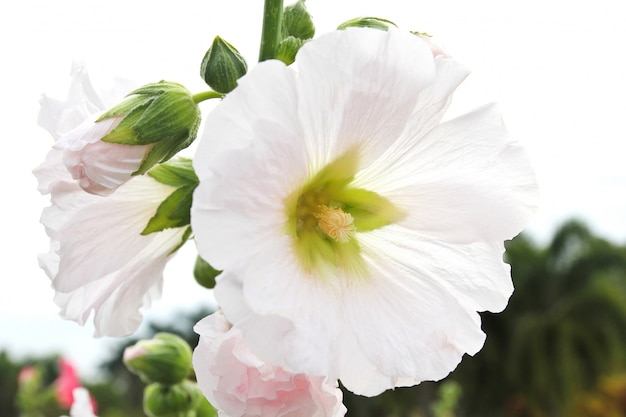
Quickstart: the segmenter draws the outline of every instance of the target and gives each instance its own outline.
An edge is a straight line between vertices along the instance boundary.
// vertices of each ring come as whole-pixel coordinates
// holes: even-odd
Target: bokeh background
[[[445,384],[423,384],[414,390],[402,389],[367,401],[349,396],[345,397],[352,416],[574,416],[618,416],[625,415],[626,318],[624,246],[626,242],[626,124],[626,57],[624,53],[626,3],[614,0],[582,1],[549,0],[505,1],[307,0],[320,35],[335,28],[341,22],[357,16],[380,16],[396,22],[400,28],[427,32],[474,72],[458,90],[450,114],[458,114],[488,102],[498,101],[508,127],[527,148],[536,170],[542,193],[542,206],[523,236],[510,243],[507,258],[512,265],[516,292],[504,314],[482,316],[488,342],[476,358],[467,358]],[[0,4],[0,73],[1,77],[0,112],[4,151],[1,167],[2,197],[0,204],[3,235],[0,255],[4,269],[0,282],[0,416],[14,416],[16,373],[23,365],[40,364],[42,379],[49,383],[59,376],[58,357],[71,361],[85,384],[99,384],[94,392],[121,408],[101,409],[101,417],[129,414],[133,404],[106,389],[112,384],[132,393],[141,383],[125,375],[115,360],[128,340],[94,339],[89,325],[84,328],[59,318],[47,277],[37,266],[37,254],[47,251],[48,240],[38,218],[48,199],[38,195],[32,169],[41,162],[53,141],[36,123],[40,94],[64,98],[73,60],[86,62],[95,84],[106,84],[117,75],[143,84],[163,79],[182,82],[194,93],[206,89],[199,75],[200,61],[216,34],[239,48],[251,67],[256,62],[261,23],[262,0],[184,0],[179,2],[122,0],[25,0]],[[215,307],[212,296],[193,282],[194,247],[189,243],[166,268],[163,299],[146,312],[147,321],[140,334],[182,323],[176,330],[194,342],[190,328],[195,319]],[[208,114],[213,104],[203,102],[202,111]]]

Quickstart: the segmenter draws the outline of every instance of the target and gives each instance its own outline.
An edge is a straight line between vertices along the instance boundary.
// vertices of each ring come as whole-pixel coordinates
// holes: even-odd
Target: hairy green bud
[[[147,386],[144,391],[144,397],[143,402],[144,410],[149,417],[177,417],[189,415],[195,415],[194,411],[198,406],[204,397],[196,383],[187,380],[180,383],[173,385],[154,383]]]
[[[143,174],[157,163],[166,161],[191,144],[195,139],[201,119],[200,111],[192,96],[186,88],[180,84],[172,82],[160,81],[161,82],[146,85],[131,92],[124,101],[107,111],[97,120],[98,122],[115,117],[122,117],[122,121],[110,132],[100,140],[106,142],[129,145],[154,145],[146,155],[138,169],[133,175]]]
[[[212,45],[206,53],[201,64],[201,75],[207,84],[217,92],[225,94],[233,90],[237,85],[237,80],[247,73],[247,64],[244,58],[231,44],[216,36]]]
[[[285,39],[291,36],[297,39],[306,40],[313,38],[315,31],[315,27],[312,19],[305,5],[305,0],[298,0],[297,2],[284,8],[282,23],[282,38]]]
[[[181,338],[175,335],[167,333],[157,333],[153,339],[140,341],[126,349],[123,356],[123,360],[128,369],[132,372],[140,376],[143,381],[147,383],[157,382],[164,384],[175,384],[182,381],[191,373],[192,367],[191,356],[192,358],[192,351],[188,344]]]

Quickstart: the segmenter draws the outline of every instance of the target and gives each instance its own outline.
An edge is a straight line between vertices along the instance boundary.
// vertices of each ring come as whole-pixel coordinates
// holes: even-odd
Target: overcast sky
[[[499,102],[507,126],[527,148],[537,172],[542,194],[542,207],[527,230],[540,241],[545,241],[560,222],[575,215],[589,222],[594,231],[616,242],[626,243],[626,171],[624,167],[626,132],[626,59],[623,51],[626,40],[626,2],[615,0],[573,1],[526,0],[522,2],[447,0],[425,2],[400,0],[308,0],[307,4],[315,20],[320,35],[354,16],[373,15],[393,20],[403,29],[424,31],[434,35],[447,51],[474,71],[459,89],[451,112],[458,113],[491,101]],[[3,89],[0,98],[4,151],[1,176],[3,236],[1,256],[4,272],[0,281],[0,349],[8,348],[15,356],[61,349],[80,365],[86,374],[94,358],[106,350],[106,342],[91,339],[92,328],[84,329],[58,318],[47,276],[37,267],[36,254],[47,251],[48,240],[38,218],[48,199],[38,195],[31,170],[42,161],[53,141],[36,123],[41,93],[64,98],[73,59],[86,62],[95,82],[121,76],[143,84],[163,79],[184,83],[193,93],[206,89],[199,75],[199,62],[216,34],[238,47],[252,67],[257,57],[263,0],[144,1],[124,0],[25,0],[0,4],[0,71]],[[174,308],[186,309],[210,299],[210,295],[197,289],[190,274],[195,250],[189,244],[166,270],[164,299],[149,314],[164,318]],[[203,104],[202,111],[208,112],[211,106]]]

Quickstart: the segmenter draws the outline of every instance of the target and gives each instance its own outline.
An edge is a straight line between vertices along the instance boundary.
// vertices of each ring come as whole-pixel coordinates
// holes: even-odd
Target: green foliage
[[[592,235],[583,224],[573,221],[562,225],[547,248],[540,248],[522,235],[507,244],[506,259],[511,265],[515,291],[506,310],[500,314],[483,314],[483,328],[488,337],[484,348],[473,358],[466,358],[452,376],[461,382],[464,390],[464,404],[467,414],[485,416],[561,416],[564,406],[583,390],[589,388],[603,375],[626,368],[626,249],[612,244]]]

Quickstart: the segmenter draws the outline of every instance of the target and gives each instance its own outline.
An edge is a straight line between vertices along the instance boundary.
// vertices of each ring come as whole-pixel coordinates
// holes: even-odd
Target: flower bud
[[[282,23],[282,38],[285,39],[292,35],[295,39],[306,40],[313,38],[316,30],[311,17],[305,5],[305,0],[298,0],[297,2],[284,8]]]
[[[381,30],[386,31],[391,27],[397,27],[396,24],[386,19],[375,17],[357,17],[349,20],[339,25],[337,29],[341,30],[345,29],[349,27],[363,27],[377,29]]]
[[[144,410],[149,417],[178,417],[196,409],[203,397],[201,392],[196,383],[187,380],[174,385],[169,385],[154,383],[147,386],[144,391],[144,397],[143,402]]]
[[[304,42],[303,40],[290,36],[280,42],[279,44],[276,58],[288,65],[292,64],[295,60],[296,55],[299,49],[303,46]]]
[[[247,73],[247,65],[245,60],[241,54],[231,45],[216,35],[212,45],[206,53],[201,64],[201,75],[207,84],[217,92],[225,94],[233,90],[237,85],[237,80]]]
[[[155,164],[168,160],[182,149],[190,145],[195,138],[200,122],[200,111],[191,94],[181,84],[162,81],[158,83],[149,84],[131,92],[126,99],[103,114],[95,122],[87,121],[61,137],[54,147],[64,151],[63,162],[68,170],[84,190],[93,194],[108,195],[134,175],[143,174]]]
[[[191,349],[187,343],[181,338],[175,335],[167,333],[157,333],[153,339],[140,341],[126,349],[123,356],[123,360],[128,369],[132,372],[140,376],[145,383],[157,382],[165,384],[175,384],[182,381],[190,374],[192,366],[191,361]]]

